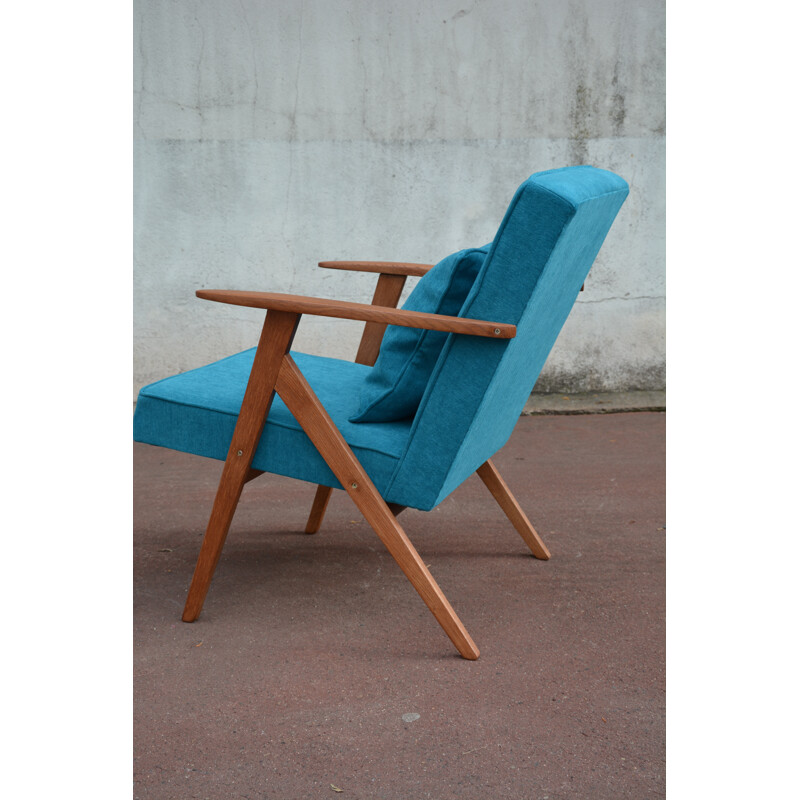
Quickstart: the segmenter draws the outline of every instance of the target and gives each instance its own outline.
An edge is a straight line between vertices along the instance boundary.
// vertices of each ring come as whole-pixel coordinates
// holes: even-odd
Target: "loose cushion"
[[[389,325],[385,333],[377,361],[365,379],[361,391],[358,412],[349,418],[351,422],[389,422],[412,417],[416,411],[447,336],[444,332],[417,329]],[[446,257],[421,278],[403,306],[403,309],[454,316],[458,316],[490,248],[488,244],[480,248],[465,249]]]

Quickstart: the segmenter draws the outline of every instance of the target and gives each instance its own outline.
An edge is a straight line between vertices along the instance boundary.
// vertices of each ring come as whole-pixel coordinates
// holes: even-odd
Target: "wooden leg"
[[[304,531],[308,534],[317,533],[320,527],[329,501],[333,491],[331,487],[322,485],[318,485],[310,514]]]
[[[333,488],[322,485],[318,485],[317,489],[305,530],[306,534],[313,534],[318,532],[320,527],[329,501],[333,491]],[[396,517],[408,507],[388,502],[388,507]]]
[[[387,324],[372,322],[366,322],[355,360],[358,363],[372,366],[377,359],[385,330]],[[406,275],[397,275],[381,274],[378,280],[373,298],[372,305],[395,308],[398,302],[406,281]]]
[[[182,617],[185,622],[193,622],[199,615],[231,523],[244,483],[254,476],[250,467],[274,394],[274,390],[282,358],[289,351],[300,317],[297,313],[269,311],[265,321],[239,415],[190,587]]]
[[[378,535],[462,656],[470,660],[478,659],[479,651],[395,517],[354,455],[290,356],[285,355],[275,389],[362,513]]]
[[[477,471],[477,473],[536,558],[546,560],[550,559],[550,553],[516,500],[491,460],[487,460]]]

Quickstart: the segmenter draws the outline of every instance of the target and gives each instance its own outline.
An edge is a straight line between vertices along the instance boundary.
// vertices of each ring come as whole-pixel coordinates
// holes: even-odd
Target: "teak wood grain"
[[[295,313],[357,320],[486,337],[497,339],[510,339],[516,335],[516,327],[510,324],[412,311],[336,300],[276,293],[255,292],[228,290],[198,290],[195,295],[202,299],[242,306]]]
[[[535,557],[540,559],[547,560],[552,556],[510,490],[491,460],[487,460],[476,472],[489,490],[514,527],[523,539]]]
[[[318,266],[323,268],[365,272],[393,275],[402,275],[412,277],[422,277],[435,265],[400,262],[358,261],[323,261],[318,263]]]
[[[182,620],[192,622],[199,616],[245,482],[254,477],[250,465],[260,438],[274,395],[274,390],[283,357],[289,351],[300,319],[300,315],[279,311],[270,311],[266,316],[238,419],[236,424],[185,605]]]
[[[478,659],[479,652],[465,628],[402,528],[299,370],[290,355],[286,354],[283,358],[275,389],[293,415],[393,557],[462,656],[470,660]]]
[[[378,322],[367,322],[361,340],[355,360],[358,363],[372,366],[377,359],[384,334],[388,323]],[[401,295],[407,279],[405,275],[381,274],[378,279],[371,305],[391,308],[395,308]]]
[[[333,491],[333,488],[323,485],[318,485],[314,499],[312,504],[312,508],[307,521],[304,533],[313,534],[318,532],[320,528],[329,502]]]

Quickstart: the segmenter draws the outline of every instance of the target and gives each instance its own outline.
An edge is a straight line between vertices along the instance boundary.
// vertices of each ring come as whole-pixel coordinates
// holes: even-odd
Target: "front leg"
[[[273,310],[267,313],[239,415],[224,466],[211,514],[190,587],[182,617],[184,622],[192,622],[199,616],[244,485],[253,476],[250,464],[257,448],[274,395],[276,382],[282,360],[289,351],[300,319],[300,314]]]

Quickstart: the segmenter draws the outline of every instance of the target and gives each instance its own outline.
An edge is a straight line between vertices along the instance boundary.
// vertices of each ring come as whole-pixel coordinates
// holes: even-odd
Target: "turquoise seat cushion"
[[[388,422],[412,417],[416,411],[447,336],[444,332],[417,329],[389,325],[386,330],[375,365],[367,374],[361,389],[358,411],[350,417],[350,422]],[[403,306],[404,309],[454,316],[458,316],[488,252],[490,244],[483,247],[462,250],[443,259],[421,278]]]
[[[221,460],[226,458],[255,354],[254,348],[200,368],[167,378],[145,387],[140,391],[134,416],[134,440]],[[391,479],[408,439],[411,420],[384,424],[355,425],[347,420],[357,409],[360,388],[370,368],[342,360],[292,352],[293,358],[379,491],[383,494]],[[275,395],[252,465],[256,469],[338,488],[340,484],[281,399]]]

